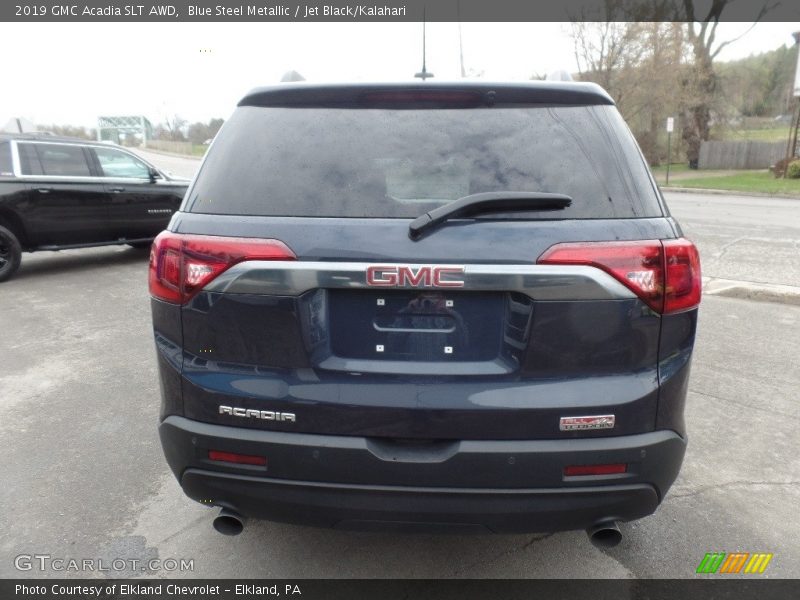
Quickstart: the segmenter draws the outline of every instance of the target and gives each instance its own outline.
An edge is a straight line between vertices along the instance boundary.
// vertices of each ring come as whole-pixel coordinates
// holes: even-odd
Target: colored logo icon
[[[773,553],[749,553],[743,552],[733,553],[717,552],[715,553],[706,553],[704,557],[696,569],[696,573],[709,574],[750,574],[763,573],[773,557]]]

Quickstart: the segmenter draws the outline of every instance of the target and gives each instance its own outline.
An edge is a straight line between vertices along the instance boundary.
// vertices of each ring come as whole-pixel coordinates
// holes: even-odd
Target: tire
[[[16,272],[20,265],[21,259],[21,247],[18,239],[11,231],[4,227],[0,226],[0,282],[8,280]]]
[[[145,242],[136,242],[128,243],[129,246],[133,248],[139,250],[143,250],[148,249],[152,246],[152,241],[149,241]]]

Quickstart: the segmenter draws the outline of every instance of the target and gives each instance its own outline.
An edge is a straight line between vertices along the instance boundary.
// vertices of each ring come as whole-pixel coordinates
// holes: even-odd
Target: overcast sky
[[[421,67],[421,25],[416,23],[152,23],[0,23],[0,54],[3,58],[3,90],[0,94],[0,128],[10,117],[24,117],[38,124],[66,124],[95,126],[98,115],[145,114],[154,124],[175,113],[191,122],[229,115],[242,95],[252,87],[277,82],[285,71],[295,69],[311,81],[379,80],[408,80]],[[556,23],[463,23],[464,62],[468,71],[492,80],[519,80],[561,69],[577,72],[569,25]],[[457,23],[428,23],[428,68],[439,79],[454,79],[460,76]],[[760,23],[742,39],[724,49],[718,60],[734,59],[792,44],[791,32],[800,30],[800,23]],[[729,39],[741,33],[749,24],[724,23],[719,26],[718,39]]]

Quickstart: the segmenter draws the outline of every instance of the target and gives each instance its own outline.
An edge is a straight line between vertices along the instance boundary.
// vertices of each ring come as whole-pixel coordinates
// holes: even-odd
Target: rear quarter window
[[[10,143],[6,141],[0,141],[0,177],[4,177],[13,176],[13,168]]]
[[[148,179],[149,175],[149,169],[147,165],[128,154],[115,149],[103,148],[95,147],[94,150],[101,167],[103,175],[107,177]]]
[[[640,152],[614,106],[600,105],[430,109],[410,110],[324,108],[240,107],[218,134],[189,195],[187,211],[203,213],[280,216],[412,218],[465,195],[494,191],[536,191],[567,194],[573,198],[572,206],[562,211],[503,215],[509,218],[628,218],[662,216],[661,208]]]

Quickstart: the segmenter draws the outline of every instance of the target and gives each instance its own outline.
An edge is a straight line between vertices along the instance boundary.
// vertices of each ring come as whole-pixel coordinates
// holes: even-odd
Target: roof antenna
[[[419,78],[425,81],[425,79],[430,77],[434,77],[433,73],[427,71],[426,66],[426,7],[423,7],[423,35],[422,70],[414,75],[415,78]]]
[[[463,49],[462,27],[460,9],[460,0],[457,0],[457,15],[458,23],[459,45],[459,54],[461,75],[462,79],[466,77],[466,73],[464,64]]]

